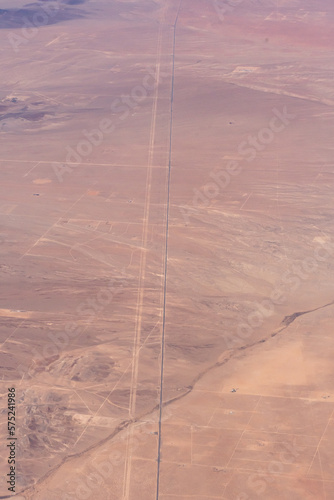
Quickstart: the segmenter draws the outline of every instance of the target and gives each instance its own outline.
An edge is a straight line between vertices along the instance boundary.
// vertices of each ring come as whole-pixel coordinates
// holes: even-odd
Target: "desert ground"
[[[0,422],[1,475],[0,497],[21,500],[257,500],[329,500],[334,498],[334,371],[333,362],[334,262],[334,85],[333,33],[334,5],[330,0],[302,0],[46,0],[3,0],[0,11],[0,55],[2,82],[0,93],[0,271],[1,275],[0,332],[1,417]],[[16,388],[15,491],[8,491],[8,388]]]

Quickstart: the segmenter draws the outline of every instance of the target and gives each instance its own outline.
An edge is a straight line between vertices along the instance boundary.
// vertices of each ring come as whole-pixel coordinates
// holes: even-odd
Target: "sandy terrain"
[[[233,0],[42,0],[26,4],[24,0],[3,1],[0,10],[0,57],[3,79],[0,94],[0,203],[1,343],[0,498],[47,500],[215,500],[329,500],[334,498],[334,369],[332,364],[334,295],[334,208],[333,195],[334,61],[332,56],[334,7],[332,1]],[[7,392],[16,388],[16,493],[8,492]]]

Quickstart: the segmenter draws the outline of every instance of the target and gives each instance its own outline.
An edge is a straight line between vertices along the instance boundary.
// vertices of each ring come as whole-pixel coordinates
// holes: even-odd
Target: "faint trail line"
[[[40,161],[36,163],[27,173],[23,175],[23,178],[26,178],[24,177],[28,176],[28,174],[38,166],[41,162]]]
[[[51,229],[59,223],[67,214],[83,197],[86,193],[85,191],[65,212],[62,216],[45,231],[37,240],[25,253],[21,255],[18,260],[21,260],[24,256],[28,255],[31,250],[48,234]]]
[[[79,394],[77,390],[74,390],[74,392],[80,399],[84,404],[90,413],[92,415],[93,415],[93,411],[89,408],[85,401],[80,394]]]
[[[242,205],[239,210],[242,210],[245,205],[253,194],[253,192],[251,192],[246,199]]]
[[[250,424],[254,416],[257,411],[257,409],[262,398],[262,396],[260,396],[254,408],[251,412],[251,413],[250,417],[241,434],[234,448],[226,465],[226,467],[227,469],[229,465],[234,456],[237,449],[242,440],[242,439]]]
[[[59,40],[59,39],[65,35],[65,33],[62,33],[62,34],[55,38],[45,45],[45,47],[47,47]]]
[[[49,96],[47,96],[38,91],[34,91],[34,92],[37,96],[41,96],[48,101],[53,101],[57,103],[67,107],[71,107],[71,105],[69,104],[64,103],[56,99]]]
[[[119,162],[107,163],[94,163],[94,164],[87,162],[83,162],[79,165],[74,162],[67,162],[67,165],[73,165],[77,168],[84,167],[90,167],[94,168],[98,166],[103,166],[127,168],[127,167],[132,168],[147,168],[147,164],[145,165],[131,164],[120,164]],[[17,163],[35,163],[37,162],[41,164],[47,164],[62,163],[58,160],[51,160],[53,161],[47,160],[32,160],[12,159],[0,158],[0,161],[6,162]],[[163,165],[152,165],[152,168],[164,169],[166,167]],[[108,97],[110,96],[105,96]]]
[[[320,451],[320,449],[321,443],[325,435],[330,423],[334,416],[334,410],[328,420],[327,424],[321,436],[316,449],[310,465],[308,471],[308,475],[310,472],[317,454],[319,454],[319,459],[321,464]]]
[[[9,339],[13,338],[12,337],[16,332],[24,323],[25,320],[22,320],[13,330],[4,341],[0,344],[0,348],[4,348],[3,347]]]
[[[163,315],[162,326],[161,349],[161,366],[160,387],[159,410],[158,437],[157,464],[157,475],[156,496],[156,500],[159,500],[160,478],[161,450],[162,428],[163,391],[164,367],[165,343],[166,306],[167,277],[168,265],[168,248],[169,226],[170,191],[172,148],[173,114],[174,94],[175,70],[175,58],[176,36],[176,29],[182,2],[182,0],[180,1],[173,28],[173,56],[172,71],[171,94],[170,112],[169,151],[168,171],[167,192],[166,221],[165,244],[164,280],[163,299]]]

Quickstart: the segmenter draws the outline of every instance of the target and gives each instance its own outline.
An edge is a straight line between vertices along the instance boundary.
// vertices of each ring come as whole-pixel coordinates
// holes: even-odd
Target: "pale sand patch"
[[[41,179],[36,179],[32,182],[35,184],[40,185],[47,184],[52,182],[52,180],[47,178],[39,178]]]

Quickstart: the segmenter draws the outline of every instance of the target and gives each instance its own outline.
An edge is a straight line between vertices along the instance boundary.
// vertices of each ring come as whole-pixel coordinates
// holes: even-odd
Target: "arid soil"
[[[36,1],[3,0],[0,12],[0,54],[2,81],[0,93],[0,272],[1,408],[0,435],[1,465],[0,498],[47,500],[82,500],[99,498],[109,500],[329,500],[334,498],[334,370],[332,361],[334,296],[334,186],[333,133],[334,129],[333,34],[334,5],[331,1],[236,0],[88,0]],[[14,496],[8,489],[7,388],[16,388],[16,483]]]

